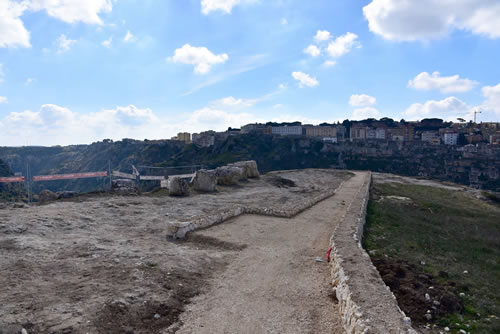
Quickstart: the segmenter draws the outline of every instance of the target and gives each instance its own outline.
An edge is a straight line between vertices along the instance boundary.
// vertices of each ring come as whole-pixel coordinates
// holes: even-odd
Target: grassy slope
[[[465,292],[465,313],[460,315],[450,315],[437,321],[442,326],[450,326],[471,330],[475,333],[500,333],[500,321],[490,315],[500,316],[500,207],[472,198],[468,194],[431,187],[393,184],[374,184],[372,191],[372,199],[369,204],[366,230],[364,244],[367,251],[376,250],[372,258],[382,257],[387,254],[389,259],[404,260],[417,265],[424,271],[436,277],[439,283],[444,285],[456,282],[456,293]],[[413,202],[393,200],[380,200],[380,197],[389,195],[407,197]],[[450,277],[439,277],[439,271],[446,271]],[[425,265],[420,265],[421,261],[425,261]],[[463,274],[466,269],[469,274]],[[466,328],[467,323],[472,327]],[[461,326],[456,326],[457,321]]]

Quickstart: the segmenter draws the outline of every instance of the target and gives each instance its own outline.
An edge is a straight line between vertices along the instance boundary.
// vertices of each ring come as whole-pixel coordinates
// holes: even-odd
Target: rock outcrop
[[[194,190],[202,192],[213,192],[215,191],[215,187],[217,183],[217,178],[215,174],[215,171],[211,170],[201,170],[197,171],[191,183],[193,187]]]
[[[189,194],[189,186],[188,182],[184,179],[180,177],[172,176],[173,177],[169,177],[169,195],[172,196],[188,196]]]

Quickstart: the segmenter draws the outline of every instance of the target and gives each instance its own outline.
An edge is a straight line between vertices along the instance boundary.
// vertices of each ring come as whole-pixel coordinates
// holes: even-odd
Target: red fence
[[[25,177],[23,176],[21,177],[0,177],[0,183],[10,183],[25,182]]]
[[[33,177],[33,181],[36,182],[47,181],[58,180],[79,179],[86,178],[103,177],[107,177],[109,173],[105,171],[103,172],[79,173],[63,174],[54,175],[36,176]]]

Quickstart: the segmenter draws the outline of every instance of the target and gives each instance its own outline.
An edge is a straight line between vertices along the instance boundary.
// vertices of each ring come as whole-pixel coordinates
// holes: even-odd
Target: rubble
[[[139,194],[139,190],[134,180],[126,179],[113,179],[112,182],[111,192],[122,195],[135,195]]]

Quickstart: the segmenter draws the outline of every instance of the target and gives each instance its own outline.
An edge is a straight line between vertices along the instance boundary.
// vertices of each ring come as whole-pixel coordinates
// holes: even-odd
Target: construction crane
[[[476,125],[476,115],[482,113],[481,111],[477,110],[475,110],[474,113],[474,122]]]

